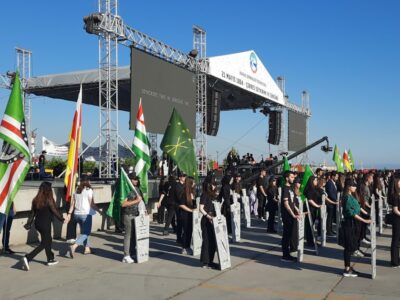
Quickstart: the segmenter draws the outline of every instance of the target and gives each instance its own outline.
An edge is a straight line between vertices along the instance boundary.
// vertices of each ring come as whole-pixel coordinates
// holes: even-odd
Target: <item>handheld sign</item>
[[[221,210],[220,203],[215,201],[213,202],[216,213],[216,217],[214,217],[212,221],[213,223],[215,234],[217,246],[217,250],[220,266],[220,271],[231,267],[230,253],[228,236],[225,216],[221,215]]]
[[[322,197],[322,204],[320,209],[321,219],[321,234],[322,238],[321,243],[322,247],[325,247],[326,245],[326,237],[327,213],[326,200],[326,196],[325,193]]]
[[[201,219],[202,215],[200,213],[198,209],[194,209],[192,215],[192,227],[193,225],[192,238],[191,245],[193,256],[197,256],[201,254],[202,240]]]
[[[136,247],[136,253],[137,263],[141,263],[149,261],[149,238],[150,234],[149,229],[149,216],[143,208],[142,210],[139,204],[139,216],[134,218],[135,229]]]
[[[241,238],[241,221],[240,208],[240,204],[237,199],[238,199],[238,194],[234,193],[232,199],[233,197],[233,204],[230,205],[231,215],[232,236],[232,241],[235,242],[239,242]]]
[[[312,218],[309,206],[308,199],[305,200],[307,212],[309,222],[311,229],[313,239],[316,255],[318,255],[318,246],[316,240],[314,226],[312,219]]]
[[[370,214],[371,214],[371,218],[372,222],[370,225],[371,243],[370,248],[371,246],[371,275],[372,279],[376,279],[376,217],[375,213],[374,196],[372,196],[373,201],[372,202]]]
[[[282,235],[283,231],[283,227],[281,215],[281,199],[282,189],[280,186],[278,189],[278,224],[277,228],[278,234]]]
[[[251,224],[250,201],[249,197],[246,194],[246,189],[242,189],[242,194],[243,194],[242,198],[242,202],[244,211],[245,223],[246,228],[250,228],[251,226]]]
[[[379,234],[382,235],[383,233],[383,198],[380,193],[378,197],[378,215],[379,221],[378,219],[379,229]]]
[[[339,242],[339,234],[341,219],[341,205],[340,207],[341,194],[339,191],[337,195],[336,212],[336,239],[338,244]]]

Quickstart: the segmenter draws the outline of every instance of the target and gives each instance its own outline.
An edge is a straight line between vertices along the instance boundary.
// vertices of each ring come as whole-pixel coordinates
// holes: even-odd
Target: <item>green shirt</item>
[[[347,195],[345,196],[344,197],[344,201],[345,205],[343,210],[343,214],[345,218],[353,217],[360,214],[360,205],[356,198],[355,198],[351,195]]]

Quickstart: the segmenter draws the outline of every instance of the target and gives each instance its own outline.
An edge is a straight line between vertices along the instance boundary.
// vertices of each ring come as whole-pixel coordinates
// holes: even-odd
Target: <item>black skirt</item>
[[[361,225],[359,221],[353,218],[346,218],[345,217],[343,226],[344,232],[344,248],[352,252],[358,250],[359,246],[359,242],[361,230]]]

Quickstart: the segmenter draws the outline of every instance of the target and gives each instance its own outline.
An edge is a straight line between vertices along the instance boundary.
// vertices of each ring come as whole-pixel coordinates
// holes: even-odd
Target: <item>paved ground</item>
[[[18,253],[12,256],[0,256],[0,268],[2,275],[0,279],[0,299],[135,299],[226,299],[400,299],[400,269],[390,269],[388,261],[390,254],[390,229],[386,229],[385,234],[378,238],[378,258],[377,279],[371,280],[369,258],[354,258],[355,269],[366,274],[359,278],[342,278],[341,274],[343,269],[342,250],[333,241],[320,251],[320,257],[307,252],[303,263],[289,264],[280,262],[280,237],[276,235],[266,235],[265,223],[256,221],[254,228],[242,230],[243,241],[237,244],[231,244],[232,268],[226,271],[208,270],[200,268],[199,258],[181,255],[172,235],[163,238],[160,226],[152,223],[151,250],[151,260],[144,264],[125,265],[120,262],[122,255],[122,236],[112,233],[94,232],[92,241],[96,249],[96,254],[84,256],[78,253],[73,260],[65,256],[67,247],[64,241],[54,241],[55,257],[61,262],[53,267],[44,266],[45,256],[42,252],[31,265],[31,270],[27,272],[20,269],[19,258],[33,247],[26,245],[14,248]]]

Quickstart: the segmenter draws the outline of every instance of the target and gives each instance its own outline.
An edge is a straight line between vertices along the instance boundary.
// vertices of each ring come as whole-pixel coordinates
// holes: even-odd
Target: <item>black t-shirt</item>
[[[393,207],[397,206],[399,210],[400,208],[400,196],[393,195],[393,202],[392,207],[395,208]]]
[[[257,182],[257,194],[260,196],[264,196],[264,195],[261,191],[260,187],[263,187],[265,193],[266,191],[266,177],[258,177]]]
[[[318,199],[320,196],[318,190],[315,188],[311,188],[309,189],[304,193],[306,197],[308,200],[312,200],[318,204]]]
[[[291,188],[290,186],[285,185],[282,190],[281,203],[281,213],[283,221],[289,220],[293,219],[293,218],[287,210],[284,203],[286,201],[283,199],[289,199],[287,200],[292,211],[295,212],[294,203],[294,193]]]
[[[204,209],[208,214],[212,214],[215,211],[214,208],[212,201],[212,199],[206,194],[208,193],[202,193],[201,197],[200,198],[200,205],[204,205]]]

